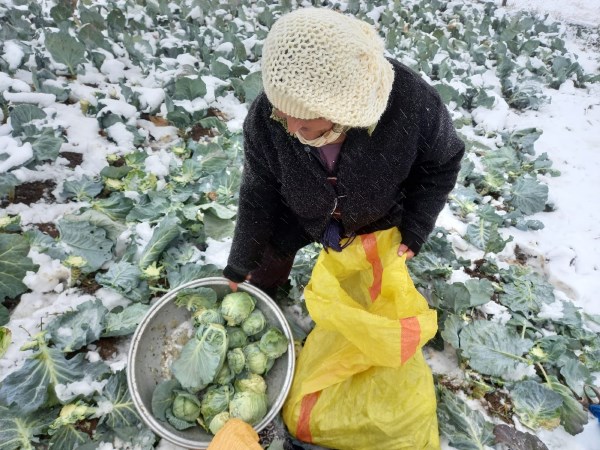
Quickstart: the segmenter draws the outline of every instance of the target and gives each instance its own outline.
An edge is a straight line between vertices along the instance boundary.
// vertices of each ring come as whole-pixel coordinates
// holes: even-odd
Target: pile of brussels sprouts
[[[263,377],[273,365],[274,361],[287,351],[288,339],[279,329],[269,325],[262,312],[255,306],[256,300],[246,292],[227,293],[219,303],[215,290],[202,287],[180,292],[175,300],[176,304],[193,311],[194,335],[183,347],[179,356],[171,366],[172,379],[161,382],[153,392],[152,409],[156,418],[169,423],[179,431],[198,425],[214,435],[231,418],[239,418],[252,425],[257,424],[268,412],[267,385]]]

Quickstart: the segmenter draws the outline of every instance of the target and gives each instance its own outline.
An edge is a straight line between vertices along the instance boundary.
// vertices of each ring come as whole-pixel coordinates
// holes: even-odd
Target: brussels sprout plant
[[[161,382],[155,389],[152,398],[152,411],[155,417],[179,430],[183,430],[198,425],[208,432],[216,434],[231,417],[241,419],[252,425],[258,424],[268,411],[267,383],[264,377],[275,361],[287,351],[288,340],[283,332],[269,324],[265,316],[256,306],[256,299],[244,292],[229,293],[219,300],[214,290],[207,288],[182,291],[175,303],[191,311],[191,321],[194,328],[190,339],[183,347],[180,355],[171,365],[172,379]]]

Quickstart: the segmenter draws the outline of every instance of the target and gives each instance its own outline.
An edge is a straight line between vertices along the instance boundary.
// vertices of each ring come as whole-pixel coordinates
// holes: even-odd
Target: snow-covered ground
[[[549,187],[549,200],[554,203],[556,210],[550,213],[539,213],[539,217],[546,227],[538,231],[521,232],[511,228],[511,233],[515,238],[514,245],[519,245],[535,264],[545,272],[555,287],[588,313],[600,314],[600,302],[598,298],[600,287],[600,212],[598,200],[600,189],[600,86],[596,84],[586,89],[578,89],[568,82],[558,90],[547,89],[544,93],[552,100],[538,111],[514,112],[499,118],[494,111],[489,111],[489,122],[496,125],[501,119],[508,128],[536,127],[544,131],[534,146],[538,154],[546,152],[562,175],[545,179]],[[579,56],[579,62],[588,72],[597,73],[600,69],[600,0],[508,0],[507,10],[531,10],[569,24],[595,27],[596,32],[582,38],[577,38],[575,28],[570,29],[566,47]],[[592,419],[581,434],[572,437],[560,428],[552,432],[542,431],[538,434],[550,450],[597,450],[600,446],[600,423]]]

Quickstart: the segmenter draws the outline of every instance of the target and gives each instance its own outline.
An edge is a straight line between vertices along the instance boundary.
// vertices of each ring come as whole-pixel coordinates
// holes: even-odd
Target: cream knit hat
[[[383,41],[372,26],[355,18],[324,8],[304,8],[284,15],[274,24],[263,45],[262,74],[264,90],[270,102],[278,109],[296,118],[303,119],[325,118],[341,125],[353,127],[369,127],[375,125],[386,107],[394,76],[392,65],[383,57],[384,46]]]

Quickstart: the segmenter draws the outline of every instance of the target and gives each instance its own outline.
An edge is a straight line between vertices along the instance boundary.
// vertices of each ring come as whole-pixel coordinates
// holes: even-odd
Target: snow
[[[21,145],[18,141],[9,136],[0,136],[0,155],[7,155],[6,159],[0,161],[0,174],[6,172],[12,168],[17,167],[25,163],[29,160],[33,158],[33,149],[31,143],[25,143]]]
[[[78,396],[88,397],[95,393],[101,393],[108,380],[98,381],[93,380],[91,376],[87,375],[81,380],[64,385],[59,383],[55,388],[58,399],[64,402],[68,402],[74,399]]]
[[[8,101],[16,103],[24,103],[35,104],[41,107],[45,107],[53,105],[56,101],[56,96],[52,94],[35,92],[37,93],[22,92],[24,93],[11,93],[5,90],[2,94],[4,98]]]
[[[4,51],[3,55],[4,60],[8,63],[10,70],[14,70],[18,68],[25,55],[24,51],[17,41],[13,40],[8,41],[4,42]]]

